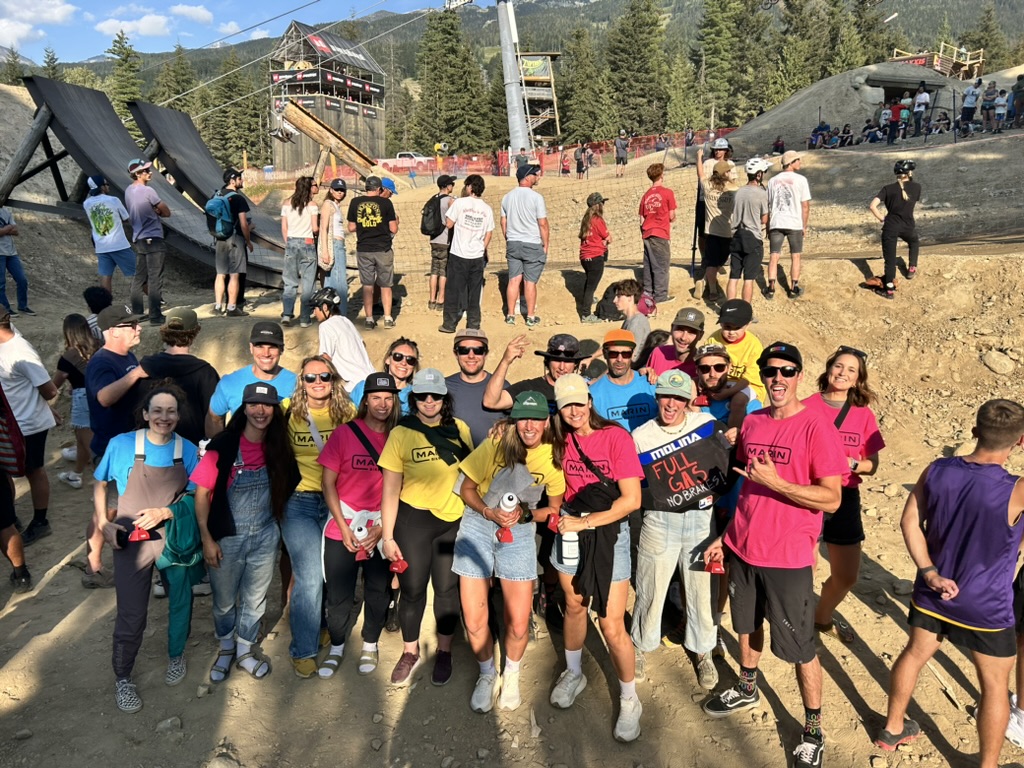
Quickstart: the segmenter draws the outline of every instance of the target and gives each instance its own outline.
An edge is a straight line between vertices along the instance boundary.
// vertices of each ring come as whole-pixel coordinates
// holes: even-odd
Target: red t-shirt
[[[677,358],[674,344],[669,344],[657,347],[652,351],[647,363],[647,367],[652,368],[659,376],[663,373],[670,370],[679,369],[695,379],[697,374],[696,365],[691,356],[681,363]]]
[[[626,430],[616,425],[597,430],[586,436],[574,435],[581,449],[594,465],[610,480],[617,481],[621,479],[634,477],[643,478],[643,471],[632,440]],[[581,460],[573,439],[568,438],[562,463],[566,483],[565,502],[570,503],[577,493],[586,486],[600,481]]]
[[[851,406],[839,430],[845,454],[849,458],[859,461],[880,451],[886,446],[879,429],[875,415],[869,407]],[[803,404],[809,408],[817,411],[826,419],[834,424],[841,407],[834,407],[824,400],[819,392],[804,400]],[[848,470],[843,479],[843,487],[857,487],[863,482],[862,477]]]
[[[606,251],[606,247],[604,241],[608,236],[608,229],[602,217],[594,216],[591,220],[590,229],[590,233],[587,239],[581,242],[580,251],[580,259],[591,259],[605,255]]]
[[[639,206],[639,214],[643,219],[641,227],[643,238],[656,237],[670,240],[671,234],[671,224],[670,215],[676,208],[676,201],[672,190],[662,185],[656,185],[647,190],[641,198]]]
[[[350,427],[344,425],[334,430],[318,458],[320,465],[337,473],[336,489],[340,500],[347,506],[356,511],[368,510],[379,511],[381,507],[382,487],[382,474],[376,462]],[[383,449],[387,439],[387,433],[377,433],[368,428],[363,421],[358,419],[353,422],[367,437],[379,454]],[[332,516],[325,529],[325,537],[342,541],[341,533]],[[351,518],[346,518],[347,523],[351,523]]]
[[[735,515],[725,535],[725,544],[743,560],[753,566],[793,569],[814,565],[814,551],[822,529],[823,517],[820,511],[799,506],[762,485],[748,479],[743,482]],[[784,419],[773,419],[768,408],[749,413],[743,423],[737,445],[737,456],[746,463],[762,452],[770,454],[782,480],[805,486],[820,478],[845,475],[848,468],[839,434],[831,422],[814,409],[804,407],[799,413]]]

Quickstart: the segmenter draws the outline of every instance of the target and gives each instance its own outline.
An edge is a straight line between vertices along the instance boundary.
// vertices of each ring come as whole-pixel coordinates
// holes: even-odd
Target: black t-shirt
[[[398,220],[391,200],[378,196],[357,196],[351,200],[346,221],[356,223],[357,251],[370,252],[383,252],[391,249],[393,236],[390,230],[390,222]]]
[[[545,377],[540,377],[521,381],[507,386],[507,390],[514,400],[521,393],[527,391],[536,391],[544,395],[548,401],[550,414],[554,416],[558,411],[556,403],[553,384],[549,383]]]
[[[209,363],[191,354],[172,354],[162,352],[142,359],[140,364],[149,376],[139,384],[140,399],[164,379],[170,378],[185,392],[186,401],[179,406],[179,423],[175,432],[196,444],[205,437],[205,418],[213,394],[219,381],[219,375]]]
[[[240,216],[246,214],[251,210],[248,202],[244,195],[233,190],[224,187],[219,190],[219,195],[227,195],[229,205],[234,226],[233,234],[242,235],[242,231],[238,223]],[[213,217],[206,213],[207,227],[212,232],[216,223]]]
[[[912,181],[908,181],[903,184],[902,192],[899,182],[895,182],[883,187],[876,196],[886,207],[887,212],[882,228],[896,229],[915,226],[914,215],[915,206],[921,196],[921,185]],[[903,200],[903,192],[907,194]]]
[[[69,382],[73,390],[85,387],[85,373],[87,366],[87,362],[76,349],[68,348],[62,355],[57,364],[57,370],[66,374]]]

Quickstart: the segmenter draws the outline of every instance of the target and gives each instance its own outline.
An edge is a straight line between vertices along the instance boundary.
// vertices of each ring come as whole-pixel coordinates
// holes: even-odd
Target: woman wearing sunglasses
[[[399,390],[398,394],[402,415],[411,414],[410,397],[411,392],[410,385],[416,372],[420,371],[418,345],[412,340],[405,337],[399,337],[390,344],[383,358],[382,370],[394,377]],[[361,401],[363,393],[364,382],[360,381],[353,389],[351,393],[352,401],[357,403]]]
[[[823,585],[815,614],[815,626],[819,633],[832,636],[847,644],[853,642],[855,635],[849,625],[834,614],[834,610],[857,582],[860,567],[862,543],[864,539],[859,488],[862,476],[875,474],[878,466],[879,454],[885,444],[870,406],[875,400],[875,395],[868,383],[867,355],[858,349],[842,346],[827,359],[825,370],[818,379],[819,392],[803,401],[806,406],[819,412],[839,429],[849,466],[849,472],[843,479],[840,508],[833,515],[827,516],[823,524],[822,539],[827,546],[831,573]]]
[[[324,528],[331,516],[322,489],[323,472],[318,460],[322,450],[336,428],[355,417],[356,411],[333,364],[321,356],[311,356],[303,360],[294,394],[285,404],[289,440],[299,466],[301,481],[288,500],[282,525],[282,536],[292,564],[293,583],[289,606],[289,620],[292,638],[289,650],[294,672],[301,678],[308,678],[317,673],[318,642],[323,616],[323,571],[320,551]]]
[[[426,603],[427,583],[431,583],[434,593],[433,605],[438,635],[432,683],[439,686],[448,683],[452,673],[451,643],[459,621],[458,577],[452,570],[454,545],[464,504],[453,490],[459,475],[459,464],[472,450],[472,440],[468,426],[453,416],[453,403],[442,374],[434,368],[415,373],[411,389],[412,414],[404,417],[389,436],[378,463],[383,475],[381,508],[383,553],[392,563],[392,570],[398,573],[402,596],[397,610],[405,647],[391,675],[391,684],[403,686],[411,683],[413,673],[422,662],[419,643],[420,627]]]

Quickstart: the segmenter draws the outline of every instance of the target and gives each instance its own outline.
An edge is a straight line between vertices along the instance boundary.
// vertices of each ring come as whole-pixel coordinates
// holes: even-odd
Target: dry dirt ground
[[[49,439],[53,535],[27,550],[37,588],[16,597],[0,582],[0,766],[248,766],[498,766],[782,766],[799,736],[802,712],[792,669],[765,654],[761,708],[726,720],[710,721],[699,709],[705,696],[681,647],[668,644],[649,658],[649,679],[638,686],[644,708],[643,735],[631,746],[612,741],[617,689],[609,658],[596,627],[589,634],[583,666],[591,684],[570,712],[553,710],[548,692],[563,666],[559,635],[539,640],[527,653],[523,675],[524,703],[517,712],[475,716],[467,706],[477,670],[464,639],[456,643],[456,673],[447,688],[433,688],[424,676],[411,690],[391,690],[385,680],[401,649],[397,635],[384,635],[378,674],[360,678],[348,659],[333,681],[298,680],[288,664],[289,625],[273,589],[264,644],[275,672],[260,683],[238,673],[208,693],[203,689],[213,649],[209,598],[197,598],[185,684],[166,688],[166,607],[155,599],[135,676],[146,707],[134,716],[116,710],[109,660],[115,603],[112,591],[84,591],[79,583],[83,528],[90,512],[89,493],[59,484],[60,447],[72,443],[70,428],[60,427]],[[866,272],[879,269],[877,230],[864,207],[890,177],[895,152],[815,153],[804,166],[815,196],[804,274],[805,298],[754,302],[760,322],[752,329],[765,344],[780,337],[801,346],[807,360],[806,394],[829,353],[841,343],[867,350],[886,447],[878,475],[866,481],[863,576],[840,610],[859,635],[850,648],[824,641],[826,757],[829,766],[972,765],[978,738],[965,707],[979,696],[970,660],[950,646],[937,657],[942,679],[923,673],[910,714],[924,727],[925,737],[895,754],[882,754],[870,744],[885,707],[889,665],[905,643],[906,588],[914,572],[897,527],[906,491],[929,460],[954,451],[968,439],[975,409],[989,397],[1023,398],[1020,374],[1024,358],[1020,164],[1022,138],[1014,132],[1000,138],[914,151],[926,197],[919,220],[925,243],[919,280],[902,285],[890,303],[858,287]],[[640,264],[635,203],[646,186],[641,160],[616,182],[609,169],[595,170],[585,183],[544,178],[553,230],[553,263],[541,283],[541,327],[529,333],[536,349],[555,331],[575,333],[595,348],[610,325],[580,326],[569,293],[579,285],[574,238],[586,194],[597,189],[609,197],[608,218],[615,241],[605,285]],[[17,325],[52,368],[60,352],[60,323],[65,313],[84,310],[79,292],[94,280],[94,259],[82,224],[18,211],[35,318],[18,318]],[[418,340],[423,363],[452,371],[451,339],[434,332],[440,316],[425,309],[426,252],[416,221],[428,192],[421,187],[396,199],[404,224],[397,243],[404,298],[397,331]],[[197,351],[225,373],[245,363],[248,322],[209,317],[210,276],[189,262],[171,260],[166,293],[171,303],[199,307],[204,320]],[[681,157],[670,157],[668,180],[681,202],[671,289],[678,298],[653,325],[667,327],[675,310],[691,302],[687,274],[694,176]],[[483,317],[496,357],[516,330],[504,326],[498,288],[504,255],[500,241],[492,250]],[[0,146],[8,157],[30,117],[24,96],[6,88],[0,94],[8,118],[0,128]],[[288,330],[284,363],[294,365],[316,347],[316,328]],[[736,679],[736,636],[727,633],[730,656],[719,664],[723,687]],[[372,359],[379,359],[392,335],[379,330],[364,334]],[[541,361],[531,355],[514,366],[513,379],[538,375]],[[274,319],[280,311],[275,291],[260,299],[256,316]],[[31,515],[26,483],[17,481],[18,507],[23,521]],[[510,182],[488,178],[487,199],[495,204]],[[24,194],[42,199],[53,197],[41,175]],[[156,331],[146,327],[141,351],[157,349]],[[429,617],[423,635],[428,662],[434,650]],[[1022,753],[1007,743],[1003,761],[1021,761]],[[62,394],[56,408],[67,416],[69,399]],[[1024,471],[1019,453],[1012,467]]]

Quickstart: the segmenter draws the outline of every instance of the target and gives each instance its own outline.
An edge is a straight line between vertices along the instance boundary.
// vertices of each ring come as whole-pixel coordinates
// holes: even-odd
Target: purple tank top
[[[1024,522],[1009,527],[1007,517],[1008,504],[1017,479],[999,465],[970,463],[959,457],[937,459],[930,467],[925,481],[926,509],[921,510],[929,553],[940,574],[955,581],[959,588],[958,596],[945,602],[917,576],[911,601],[919,609],[947,621],[973,629],[996,630],[1014,627],[1012,585],[1017,555],[1024,532]]]

